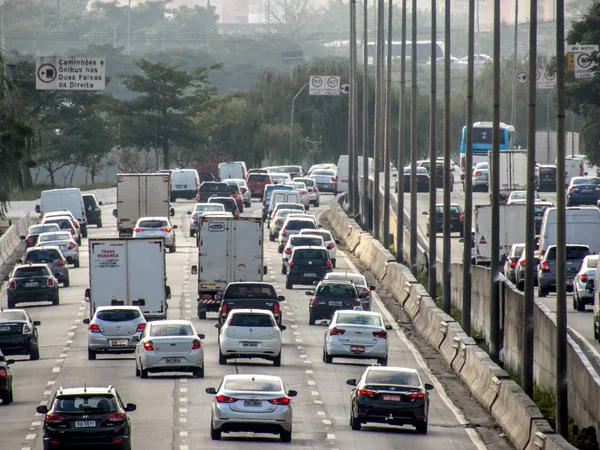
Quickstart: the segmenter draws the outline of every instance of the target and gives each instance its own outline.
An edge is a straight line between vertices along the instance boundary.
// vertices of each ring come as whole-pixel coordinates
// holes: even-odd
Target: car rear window
[[[301,229],[302,234],[308,234],[322,237],[324,241],[329,241],[333,240],[331,235],[330,232],[326,231],[321,231],[313,229],[311,229],[310,232],[302,232],[303,230],[302,231]]]
[[[69,229],[72,227],[70,222],[68,220],[62,219],[49,219],[45,222],[50,224],[52,223],[57,224],[61,230],[64,229]]]
[[[213,198],[209,199],[210,204],[211,203],[215,203],[222,204],[227,212],[235,212],[237,209],[237,205],[234,199],[228,198]]]
[[[200,191],[203,192],[225,192],[229,191],[230,188],[228,184],[224,183],[203,183],[200,187]]]
[[[218,211],[222,212],[225,210],[224,209],[223,205],[216,203],[212,203],[214,204],[210,204],[196,205],[195,210],[195,212],[199,212]]]
[[[150,335],[155,337],[168,336],[193,336],[193,331],[190,325],[184,324],[154,324],[151,328]]]
[[[304,179],[297,180],[303,182],[308,187],[313,187],[314,185],[314,180],[310,179],[308,179],[302,178]]]
[[[290,230],[311,229],[316,229],[316,228],[315,224],[311,221],[299,220],[291,220],[286,224],[286,229]]]
[[[77,396],[61,396],[57,398],[54,404],[54,410],[61,412],[89,412],[91,413],[109,411],[113,411],[117,409],[117,402],[113,395],[79,395]]]
[[[27,318],[26,314],[22,311],[17,311],[5,310],[0,312],[0,322],[21,321],[25,321],[28,319]]]
[[[28,262],[34,262],[51,261],[61,259],[61,255],[57,250],[53,249],[35,249],[27,252],[26,258]]]
[[[335,174],[335,172],[331,171],[317,170],[312,173],[312,175],[317,176],[328,176],[333,177]]]
[[[30,227],[29,232],[29,234],[33,235],[40,234],[46,232],[57,231],[61,228],[56,224],[52,223],[53,224],[38,225]]]
[[[282,168],[282,171],[285,173],[303,173],[303,169],[299,166],[286,166]]]
[[[322,250],[314,249],[303,249],[301,250],[296,250],[294,254],[294,259],[298,261],[299,260],[327,260],[327,252]]]
[[[277,298],[275,290],[270,286],[262,286],[242,285],[238,285],[234,284],[227,287],[225,292],[224,297],[228,299],[242,299],[246,298],[265,299],[273,299]]]
[[[340,273],[331,273],[326,275],[326,279],[329,280],[348,281],[352,281],[356,285],[363,286],[367,286],[366,279],[361,275],[348,274]]]
[[[48,267],[23,267],[16,269],[14,274],[14,278],[23,278],[37,276],[49,276],[50,274]]]
[[[421,383],[417,374],[408,372],[377,371],[372,370],[367,374],[366,381],[367,384],[378,384],[397,385],[415,387],[419,387]]]
[[[275,325],[270,316],[265,314],[242,314],[232,314],[229,325],[231,326],[248,327],[266,327],[271,328]]]
[[[317,291],[317,296],[333,297],[337,297],[352,298],[357,297],[357,293],[355,288],[351,286],[345,285],[327,284],[319,287]]]
[[[381,320],[379,317],[371,315],[352,313],[344,313],[338,315],[337,323],[342,324],[366,325],[371,326],[382,326]]]
[[[281,382],[274,380],[270,380],[258,379],[254,378],[252,379],[236,379],[226,380],[224,384],[224,389],[228,390],[241,391],[252,391],[273,392],[277,392],[282,390]]]
[[[323,244],[322,238],[310,237],[306,236],[308,237],[298,237],[292,238],[291,245],[294,246],[322,246]]]
[[[248,181],[257,182],[269,182],[270,184],[271,178],[269,175],[264,174],[250,174],[248,177]]]
[[[569,260],[582,260],[585,256],[589,255],[589,248],[581,246],[576,247],[570,246],[566,246],[566,258]],[[546,259],[551,260],[556,260],[556,247],[551,247],[548,252]]]
[[[114,310],[105,310],[97,311],[96,318],[103,321],[112,322],[119,322],[130,321],[135,320],[141,317],[141,313],[137,310],[121,309],[116,309]]]
[[[556,175],[556,167],[541,167],[539,171],[541,177],[555,177]]]
[[[139,222],[138,227],[143,228],[160,228],[167,227],[169,223],[165,220],[143,220]]]
[[[574,185],[596,185],[600,184],[600,178],[573,178],[572,183]]]

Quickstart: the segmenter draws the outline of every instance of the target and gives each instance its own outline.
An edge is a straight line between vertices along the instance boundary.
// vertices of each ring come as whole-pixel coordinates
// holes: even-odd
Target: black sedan
[[[7,405],[11,403],[13,399],[12,375],[10,371],[9,365],[14,363],[16,361],[9,359],[7,360],[0,350],[0,400],[2,400],[2,405]]]
[[[586,205],[596,205],[600,197],[600,178],[591,176],[585,176],[583,177],[573,177],[567,189],[567,198],[566,200],[567,206]]]
[[[33,321],[26,311],[20,309],[0,310],[0,349],[4,355],[29,355],[31,360],[38,360],[40,356],[37,326],[41,325],[39,321]]]
[[[463,237],[464,231],[464,214],[461,206],[457,204],[450,204],[450,232],[458,232],[461,238]],[[443,232],[443,225],[444,213],[443,204],[436,204],[436,228],[435,232],[439,233]],[[427,224],[427,236],[430,232],[430,218]],[[423,214],[427,214],[426,210]]]
[[[362,425],[370,422],[401,426],[406,425],[414,425],[418,434],[426,434],[428,427],[429,397],[428,391],[434,389],[431,384],[423,383],[416,369],[394,367],[372,366],[366,369],[359,381],[353,379],[347,380],[347,384],[354,387],[351,394],[350,424],[352,429],[358,431]]]
[[[438,159],[436,162],[436,188],[443,188],[444,186],[443,182],[444,178],[444,164],[443,160]],[[427,169],[428,173],[432,172],[430,169],[431,165],[430,160],[417,161],[418,167],[423,167]],[[450,171],[450,191],[453,192],[454,188],[454,167],[451,166]]]
[[[430,177],[428,172],[426,168],[422,167],[417,167],[417,192],[429,192],[429,183]],[[410,166],[404,168],[403,181],[403,188],[404,192],[410,192],[410,188],[411,172]],[[399,181],[396,182],[395,190],[396,194],[398,191],[398,185]]]
[[[317,320],[330,320],[336,310],[350,310],[357,306],[361,306],[359,295],[355,285],[349,281],[322,281],[317,286],[315,291],[307,291],[305,294],[311,296],[309,307],[309,325],[314,325]]]
[[[14,308],[17,303],[24,303],[48,301],[55,305],[59,304],[58,280],[54,277],[46,264],[29,264],[16,266],[8,280],[7,299],[8,308]]]

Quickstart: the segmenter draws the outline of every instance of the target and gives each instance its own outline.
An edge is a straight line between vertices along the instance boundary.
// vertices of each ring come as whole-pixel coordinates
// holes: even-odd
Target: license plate
[[[114,346],[126,346],[128,341],[124,339],[119,339],[121,340],[112,340],[111,345]]]
[[[6,331],[10,331],[10,327],[3,326],[5,327],[0,327],[0,332]]]
[[[243,347],[258,347],[258,343],[256,342],[243,342]]]
[[[572,286],[573,284],[573,280],[567,280],[566,283],[567,286]]]
[[[176,357],[172,357],[170,358],[166,358],[166,363],[178,363],[182,360],[181,359]]]
[[[314,273],[304,273],[304,277],[316,277],[316,274]]]
[[[340,301],[329,301],[328,304],[330,306],[341,306],[344,304]]]
[[[27,282],[26,284],[25,282],[25,287],[38,287],[39,284],[36,282]]]
[[[255,407],[259,407],[262,406],[262,401],[258,400],[245,400],[244,403],[245,406]]]
[[[77,428],[85,428],[94,427],[96,426],[96,422],[94,421],[76,421],[76,424],[75,424]]]
[[[401,401],[401,396],[397,395],[388,395],[384,394],[381,398],[385,401]]]
[[[176,185],[174,186],[178,189],[182,189],[185,188],[185,185],[184,185],[178,184],[180,185]]]
[[[352,352],[361,353],[365,351],[365,347],[363,346],[351,346],[350,349]]]

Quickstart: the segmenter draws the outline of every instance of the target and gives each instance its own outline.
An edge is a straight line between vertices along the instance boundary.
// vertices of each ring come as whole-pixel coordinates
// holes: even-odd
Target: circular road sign
[[[323,81],[322,77],[316,76],[314,77],[313,77],[311,82],[314,88],[319,88],[323,85]]]
[[[523,72],[520,72],[517,76],[517,80],[520,84],[524,84],[528,81],[528,77],[527,73]]]
[[[585,53],[582,53],[578,55],[577,59],[577,63],[579,67],[584,69],[589,68],[592,63],[592,59],[589,54]]]
[[[536,70],[536,80],[540,80],[542,75],[540,70],[538,70],[540,69]]]
[[[554,72],[550,72],[547,70],[545,70],[544,73],[544,78],[549,81],[553,81],[555,78],[555,74]]]
[[[47,63],[40,66],[37,71],[37,76],[40,81],[45,83],[49,83],[53,82],[56,78],[57,74],[56,68],[51,64]]]
[[[332,76],[327,79],[327,86],[332,89],[334,89],[338,87],[339,82],[337,78]]]

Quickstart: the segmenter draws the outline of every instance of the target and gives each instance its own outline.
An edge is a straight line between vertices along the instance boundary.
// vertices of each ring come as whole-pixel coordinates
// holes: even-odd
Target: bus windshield
[[[486,161],[488,151],[492,149],[493,141],[493,128],[491,122],[477,122],[473,124],[473,155],[478,160],[473,163],[481,161],[484,157]],[[515,129],[512,125],[507,125],[500,122],[499,146],[501,151],[506,150],[514,149],[518,148],[518,142]],[[460,154],[460,164],[462,169],[465,170],[466,160],[466,125],[462,131],[461,137]]]

